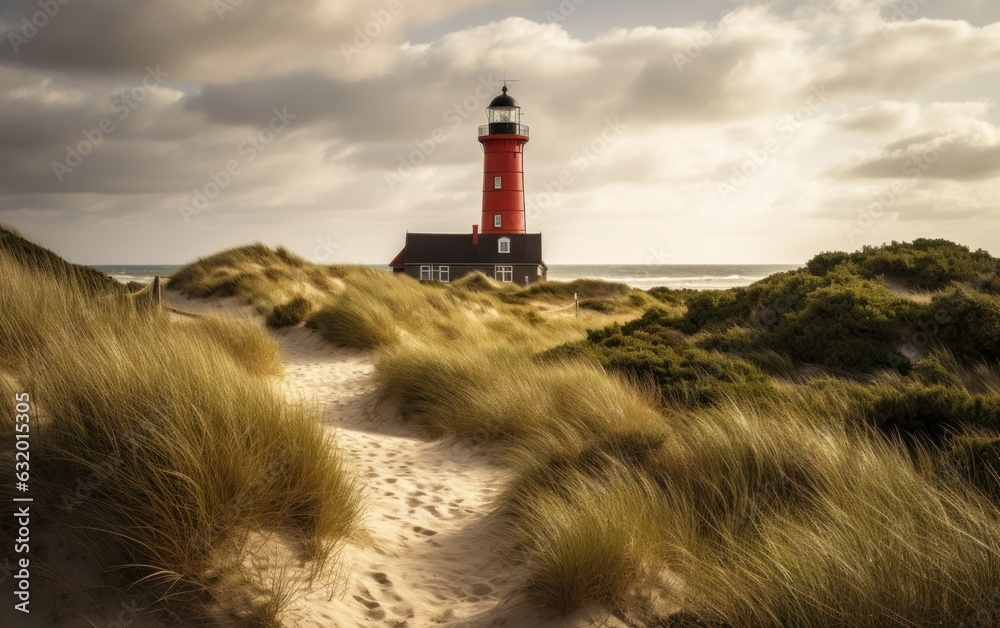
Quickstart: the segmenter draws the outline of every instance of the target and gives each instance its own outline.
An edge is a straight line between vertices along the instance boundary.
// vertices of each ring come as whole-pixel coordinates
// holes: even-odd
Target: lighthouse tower
[[[542,233],[526,233],[522,156],[524,146],[529,140],[527,126],[520,124],[520,107],[508,93],[506,81],[500,95],[494,98],[487,109],[489,124],[479,127],[478,138],[484,153],[484,178],[481,223],[472,225],[472,233],[429,233],[407,232],[404,247],[389,264],[392,270],[422,281],[453,282],[472,273],[481,273],[497,281],[526,286],[546,278],[548,269],[542,257]]]
[[[505,83],[501,95],[494,98],[487,109],[489,124],[479,127],[479,140],[484,150],[484,177],[481,228],[483,234],[522,234],[526,232],[523,175],[523,147],[529,140],[527,126],[520,124],[520,108],[515,99],[507,94],[508,89]]]

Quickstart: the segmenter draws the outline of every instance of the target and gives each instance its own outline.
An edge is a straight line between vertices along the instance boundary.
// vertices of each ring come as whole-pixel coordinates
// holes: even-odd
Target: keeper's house
[[[515,282],[521,285],[527,285],[545,277],[547,268],[542,261],[541,233],[513,233],[507,234],[489,233],[479,234],[474,226],[472,234],[437,234],[407,233],[405,247],[390,265],[396,272],[403,272],[420,280],[453,281],[470,272],[478,271],[501,282]]]
[[[546,277],[547,269],[542,257],[541,233],[526,233],[523,175],[523,147],[528,141],[528,127],[520,123],[520,108],[515,100],[507,94],[508,89],[505,83],[501,95],[496,97],[487,109],[489,124],[479,127],[479,139],[484,151],[484,177],[481,225],[474,225],[471,234],[443,234],[407,233],[404,248],[389,264],[395,272],[404,272],[417,279],[446,282],[455,280],[468,273],[479,271],[499,281],[527,285]]]

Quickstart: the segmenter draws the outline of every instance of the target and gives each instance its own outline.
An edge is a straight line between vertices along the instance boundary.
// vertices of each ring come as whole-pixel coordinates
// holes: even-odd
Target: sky
[[[524,157],[528,230],[542,232],[548,264],[802,263],[818,252],[937,236],[1000,254],[1000,113],[1000,4],[991,0],[818,0],[812,1],[636,0],[3,0],[0,11],[0,220],[80,264],[173,264],[253,241],[282,245],[318,263],[387,263],[401,248],[405,232],[470,232],[481,212],[482,154],[476,132],[506,73],[531,135]]]

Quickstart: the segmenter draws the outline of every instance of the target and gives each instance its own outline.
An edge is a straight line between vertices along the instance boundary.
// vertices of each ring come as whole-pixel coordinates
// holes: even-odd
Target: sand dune
[[[285,625],[306,627],[357,626],[520,626],[544,624],[550,626],[623,625],[595,608],[551,622],[518,605],[516,573],[499,558],[493,501],[510,473],[465,443],[431,441],[403,422],[393,408],[376,405],[373,356],[366,352],[333,346],[316,333],[301,326],[275,332],[285,363],[285,374],[279,385],[290,398],[319,403],[324,421],[365,491],[367,511],[364,523],[370,538],[346,546],[341,557],[344,581],[336,591],[321,583],[294,603],[284,617]],[[234,299],[192,299],[168,290],[168,304],[183,312],[260,318],[253,309]]]
[[[346,595],[329,601],[324,594],[308,595],[288,617],[289,625],[411,625],[452,624],[464,619],[488,624],[487,616],[505,594],[508,584],[490,552],[489,525],[490,502],[504,480],[504,471],[465,447],[429,442],[400,424],[387,410],[373,412],[373,364],[370,356],[357,351],[332,347],[312,331],[300,328],[277,334],[287,362],[285,384],[290,394],[318,400],[322,404],[325,422],[334,430],[339,444],[364,485],[369,506],[365,524],[372,536],[369,546],[348,546],[344,558],[349,572]]]

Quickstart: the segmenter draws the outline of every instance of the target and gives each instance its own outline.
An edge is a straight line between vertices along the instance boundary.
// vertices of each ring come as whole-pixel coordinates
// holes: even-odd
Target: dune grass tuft
[[[260,625],[277,620],[290,580],[277,573],[264,590],[250,580],[244,564],[279,544],[291,571],[317,572],[331,566],[339,544],[357,529],[362,504],[352,477],[342,466],[338,452],[321,427],[316,407],[288,404],[268,377],[281,371],[277,345],[260,326],[216,318],[177,322],[159,311],[136,307],[127,296],[93,293],[74,273],[31,267],[32,261],[0,248],[0,371],[33,397],[37,419],[32,429],[32,459],[44,460],[31,476],[50,505],[51,523],[71,532],[91,559],[113,578],[108,584],[142,590],[162,598],[164,610],[186,618],[222,613],[255,618]],[[239,599],[243,608],[225,608],[227,602]]]
[[[312,263],[280,247],[272,248],[262,244],[254,244],[229,249],[198,260],[179,269],[170,278],[169,287],[196,297],[222,296],[240,298],[253,305],[265,315],[299,297],[319,302],[339,290],[342,285],[336,271],[331,267]]]
[[[519,590],[530,606],[552,616],[600,603],[636,625],[770,626],[775,625],[972,625],[995,609],[1000,571],[1000,515],[994,494],[996,368],[942,353],[904,373],[876,369],[895,358],[896,337],[918,307],[850,264],[846,254],[829,254],[807,270],[782,273],[745,289],[699,293],[660,290],[653,297],[619,284],[590,280],[539,283],[526,288],[497,285],[486,277],[472,276],[450,285],[430,284],[374,271],[336,270],[344,285],[309,320],[333,342],[374,350],[381,397],[398,405],[404,418],[434,438],[456,437],[489,449],[514,470],[498,501],[501,551],[525,574]],[[958,290],[946,297],[973,302],[977,334],[992,343],[993,302]],[[579,320],[572,309],[574,295],[615,308],[607,314],[583,308]],[[831,321],[869,334],[837,337],[815,331]],[[915,427],[916,421],[939,427],[937,441]],[[804,356],[828,366],[803,369]],[[785,346],[774,339],[805,330]],[[968,416],[984,431],[952,433],[970,427]],[[912,427],[914,439],[897,438]]]
[[[286,302],[274,307],[266,320],[268,326],[273,327],[284,327],[298,324],[306,320],[312,312],[313,306],[309,300],[301,296],[297,296]]]

